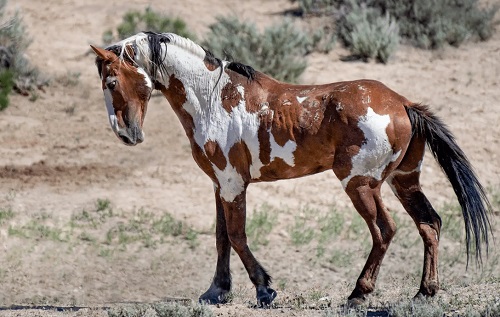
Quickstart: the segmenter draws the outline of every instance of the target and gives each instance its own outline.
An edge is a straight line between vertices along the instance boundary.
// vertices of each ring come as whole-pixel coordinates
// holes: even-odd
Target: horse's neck
[[[165,62],[168,74],[161,77],[163,81],[162,84],[168,89],[174,79],[180,81],[186,94],[186,99],[184,104],[174,106],[182,107],[194,117],[206,116],[210,112],[210,108],[221,102],[220,99],[221,90],[228,81],[228,77],[219,67],[214,70],[208,69],[203,59],[196,55],[177,46],[168,46]]]
[[[179,55],[172,56],[174,51],[169,46],[168,51],[169,78],[164,87],[164,93],[184,128],[188,137],[202,148],[208,140],[216,141],[226,155],[230,148],[248,130],[248,126],[242,126],[242,122],[249,124],[258,121],[257,115],[248,113],[244,110],[245,106],[244,100],[240,101],[228,116],[228,111],[223,107],[222,98],[223,89],[231,82],[229,75],[220,67],[214,69],[208,68],[204,61],[196,56],[184,55]],[[237,90],[240,95],[244,97],[244,88],[238,84]]]

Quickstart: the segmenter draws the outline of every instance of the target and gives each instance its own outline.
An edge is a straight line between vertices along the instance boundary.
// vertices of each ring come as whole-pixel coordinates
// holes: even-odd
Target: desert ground
[[[88,44],[101,45],[103,32],[118,25],[124,13],[132,8],[142,10],[147,6],[185,20],[192,31],[201,39],[217,15],[232,15],[255,22],[261,29],[283,19],[283,12],[298,6],[286,0],[126,1],[16,0],[8,3],[8,12],[20,11],[33,42],[27,52],[30,61],[51,78],[51,84],[31,98],[13,94],[8,109],[0,113],[0,209],[4,218],[0,217],[0,306],[75,306],[92,308],[71,312],[32,310],[0,310],[0,316],[105,316],[105,311],[98,308],[126,302],[153,302],[168,298],[196,299],[209,285],[214,272],[216,257],[214,229],[215,209],[212,183],[192,159],[188,139],[167,101],[159,95],[151,98],[145,122],[146,141],[137,147],[126,147],[114,136],[109,125],[99,78]],[[234,297],[231,303],[210,308],[216,316],[322,316],[325,307],[334,308],[343,304],[352,289],[369,251],[371,240],[367,230],[332,171],[305,178],[250,185],[248,192],[248,218],[260,216],[272,226],[269,233],[258,231],[250,242],[256,256],[272,276],[278,295],[274,310],[255,309],[255,291],[236,254],[232,255]],[[500,35],[499,29],[489,41],[463,44],[459,49],[448,47],[433,52],[402,45],[387,65],[370,62],[341,62],[340,57],[348,53],[338,44],[329,54],[312,53],[300,82],[314,84],[365,78],[376,79],[413,101],[428,104],[448,125],[475,168],[492,201],[500,201]],[[422,186],[428,198],[445,219],[440,252],[442,290],[435,300],[446,305],[448,313],[480,308],[487,304],[500,303],[500,216],[498,203],[491,218],[497,238],[482,269],[471,263],[467,270],[462,220],[451,186],[432,157],[427,154],[422,173]],[[382,266],[376,290],[367,304],[375,310],[400,300],[409,301],[418,290],[423,256],[421,241],[409,217],[387,186],[383,190],[384,199],[400,228]],[[332,213],[341,225],[331,236],[321,226]],[[172,223],[183,228],[173,233],[164,229]]]

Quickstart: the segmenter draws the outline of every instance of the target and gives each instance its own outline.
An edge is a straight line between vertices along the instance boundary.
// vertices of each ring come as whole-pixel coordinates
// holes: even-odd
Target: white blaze
[[[111,93],[109,89],[107,88],[103,90],[104,94],[106,107],[108,114],[109,122],[114,132],[117,133],[119,129],[116,115],[114,111],[113,102],[113,98]]]

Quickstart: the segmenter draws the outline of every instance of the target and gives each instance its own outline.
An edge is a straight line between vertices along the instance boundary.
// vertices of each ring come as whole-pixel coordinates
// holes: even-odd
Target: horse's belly
[[[252,178],[252,182],[269,181],[274,181],[282,179],[286,179],[297,178],[318,173],[332,168],[334,154],[327,151],[317,151],[313,152],[305,150],[300,145],[298,149],[294,148],[294,151],[289,153],[281,153],[284,155],[272,157],[272,160],[267,164],[262,164],[260,161],[256,163],[252,161],[252,165],[250,168]]]

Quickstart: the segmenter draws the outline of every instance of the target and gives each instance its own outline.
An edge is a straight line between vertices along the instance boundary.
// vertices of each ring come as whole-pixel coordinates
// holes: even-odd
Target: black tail
[[[478,264],[482,264],[481,251],[481,246],[483,241],[486,247],[486,255],[488,252],[488,231],[492,229],[487,215],[491,212],[491,206],[486,196],[485,191],[474,172],[467,158],[456,142],[453,135],[442,121],[429,110],[427,106],[415,104],[416,105],[406,106],[406,110],[411,123],[413,136],[424,138],[433,155],[445,173],[451,184],[455,192],[460,204],[465,224],[467,257],[467,263],[469,262],[469,258],[472,241],[470,240],[472,235],[474,243],[476,260]]]

